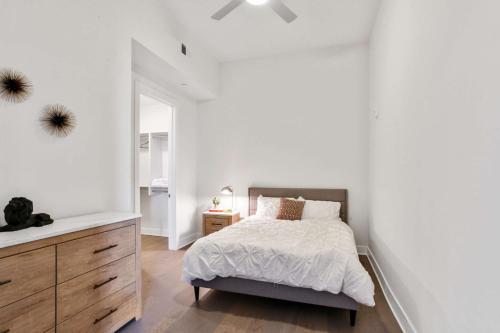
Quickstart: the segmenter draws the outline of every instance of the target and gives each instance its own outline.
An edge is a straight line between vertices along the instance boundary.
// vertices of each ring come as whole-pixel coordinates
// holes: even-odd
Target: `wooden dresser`
[[[240,212],[234,212],[224,213],[205,212],[203,215],[203,235],[205,236],[220,230],[227,226],[237,222],[240,220]]]
[[[102,213],[55,221],[52,225],[39,228],[32,228],[11,233],[0,233],[0,333],[38,333],[53,332],[64,333],[91,332],[95,333],[114,332],[131,320],[141,318],[140,241],[140,219],[138,215],[121,213]]]

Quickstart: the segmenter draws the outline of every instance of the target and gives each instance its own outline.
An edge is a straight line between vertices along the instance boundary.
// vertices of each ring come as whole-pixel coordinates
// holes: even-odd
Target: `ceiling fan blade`
[[[232,1],[227,4],[227,5],[223,7],[213,15],[212,14],[211,18],[216,20],[220,20],[227,15],[232,11],[242,4],[246,0],[232,0]]]
[[[271,0],[269,4],[270,6],[275,12],[277,14],[285,21],[289,23],[293,21],[297,18],[297,15],[288,7],[280,0]]]

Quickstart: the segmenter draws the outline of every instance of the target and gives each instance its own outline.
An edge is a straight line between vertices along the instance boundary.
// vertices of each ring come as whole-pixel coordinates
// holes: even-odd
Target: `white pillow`
[[[302,218],[303,220],[308,219],[337,219],[340,217],[340,213],[341,203],[337,202],[325,201],[305,200],[304,211],[303,209]],[[304,200],[303,198],[299,197],[299,201],[300,199]]]
[[[261,194],[257,199],[257,210],[255,215],[259,217],[261,217],[276,218],[278,214],[280,203],[280,198],[268,197],[263,197]]]

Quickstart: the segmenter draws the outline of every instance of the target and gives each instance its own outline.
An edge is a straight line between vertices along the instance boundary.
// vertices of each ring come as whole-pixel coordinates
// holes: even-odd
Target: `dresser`
[[[59,220],[48,226],[7,233],[0,233],[0,333],[43,333],[47,332],[70,333],[84,332],[103,333],[114,332],[132,319],[141,319],[140,216],[135,214],[119,213],[101,213]]]
[[[226,213],[222,212],[203,212],[203,232],[204,236],[211,234],[224,228],[225,227],[237,222],[240,220],[240,212],[230,212]]]

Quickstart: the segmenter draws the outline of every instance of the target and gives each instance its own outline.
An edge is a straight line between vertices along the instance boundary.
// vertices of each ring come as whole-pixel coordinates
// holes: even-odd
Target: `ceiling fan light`
[[[267,0],[245,0],[250,4],[256,6],[258,6],[266,4],[269,1]]]

